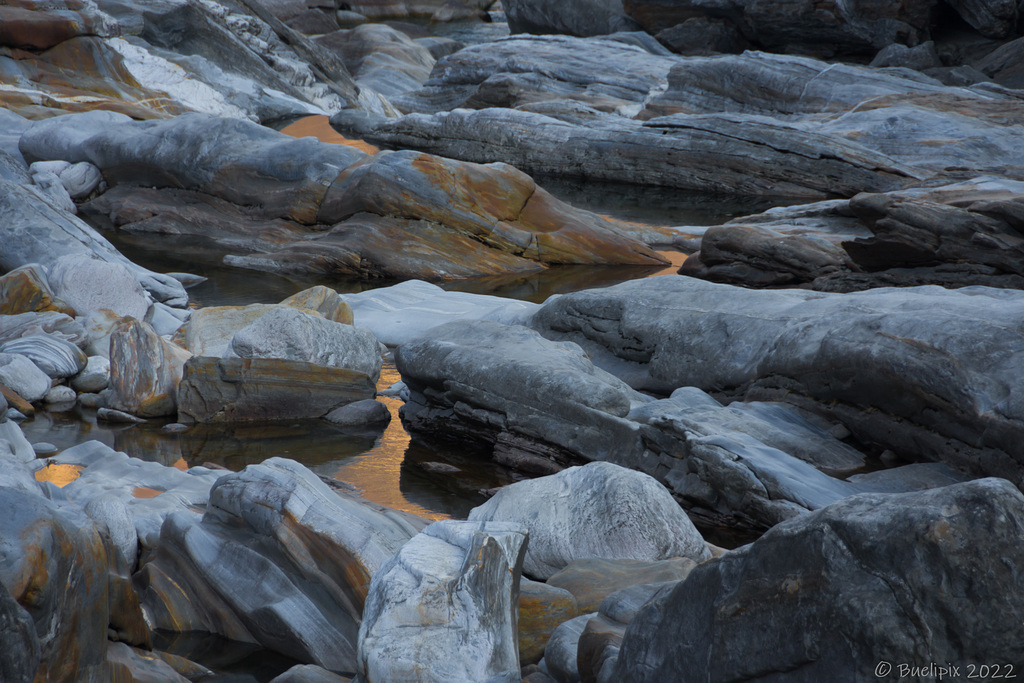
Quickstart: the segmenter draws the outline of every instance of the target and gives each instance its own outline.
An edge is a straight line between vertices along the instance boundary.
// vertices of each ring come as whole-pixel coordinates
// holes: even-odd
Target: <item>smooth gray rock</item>
[[[893,450],[909,461],[941,460],[977,473],[996,474],[1020,482],[1019,448],[1022,402],[1016,391],[1021,352],[1016,329],[1006,323],[1024,316],[1014,312],[1024,304],[1021,293],[977,287],[951,291],[935,287],[874,290],[843,295],[814,292],[742,290],[683,277],[640,280],[600,290],[565,295],[549,302],[534,317],[531,324],[553,338],[577,341],[601,364],[608,360],[636,386],[665,391],[681,386],[695,386],[758,399],[769,398],[813,406],[843,423],[862,442]]]
[[[49,391],[51,387],[51,379],[27,357],[19,354],[13,354],[1,353],[0,358],[0,383],[14,391],[27,401],[34,402],[42,399]]]
[[[108,359],[102,356],[89,356],[85,366],[80,373],[70,379],[70,386],[78,392],[87,393],[96,393],[108,387],[110,376],[110,363]]]
[[[234,355],[240,358],[275,358],[302,361],[318,365],[354,370],[369,376],[374,383],[379,378],[382,361],[377,340],[371,331],[365,328],[342,324],[289,307],[283,307],[269,311],[232,336],[230,348]]]
[[[890,67],[903,67],[920,71],[943,66],[933,41],[928,41],[913,47],[895,43],[881,49],[869,65],[877,68]]]
[[[109,388],[111,392],[107,407],[144,418],[176,414],[178,407],[177,397],[185,366],[192,354],[158,335],[149,324],[126,316],[115,324],[111,332],[109,350],[110,372]]]
[[[742,52],[747,44],[739,30],[729,21],[718,18],[699,17],[690,18],[678,25],[659,31],[656,35],[657,39],[676,53],[684,55],[705,55],[719,53],[735,53]]]
[[[433,328],[422,336],[397,348],[394,361],[411,394],[400,414],[409,431],[435,432],[488,445],[497,461],[534,473],[550,474],[563,466],[591,460],[612,459],[619,450],[633,450],[638,426],[626,419],[633,402],[648,400],[611,375],[595,367],[576,344],[553,344],[528,328],[485,321],[457,321]]]
[[[390,97],[420,88],[430,75],[435,59],[428,49],[394,28],[383,24],[364,24],[347,31],[336,31],[316,38],[314,42],[339,55],[358,85]]]
[[[271,679],[270,683],[347,683],[352,679],[329,672],[321,667],[313,665],[295,665],[275,678]]]
[[[120,496],[110,493],[102,493],[88,499],[83,507],[87,515],[96,522],[104,525],[114,545],[120,553],[129,569],[134,571],[139,553],[139,537],[132,514],[129,510],[122,492]],[[79,488],[84,485],[80,483]]]
[[[7,156],[0,155],[0,166],[6,170],[1,174],[5,179],[20,182],[28,181],[27,165],[18,148],[18,142],[22,133],[31,125],[31,121],[6,108],[0,108],[0,148]],[[16,181],[15,176],[22,179]]]
[[[52,379],[63,379],[76,375],[84,369],[88,358],[76,345],[58,337],[49,335],[26,335],[0,344],[0,353],[22,355],[30,360]]]
[[[579,639],[589,621],[596,616],[596,613],[587,613],[574,618],[559,625],[552,634],[545,649],[544,662],[548,674],[559,683],[579,683],[581,679],[577,661]]]
[[[1017,4],[1011,0],[951,0],[950,4],[965,21],[983,35],[990,38],[1006,38],[1015,37],[1020,10]]]
[[[519,524],[529,530],[530,540],[523,571],[534,578],[545,580],[577,558],[610,558],[657,560],[683,556],[699,561],[710,558],[710,554],[700,535],[667,490],[650,476],[609,463],[601,462],[568,469],[558,474],[505,486],[488,501],[470,512],[470,521],[498,521]]]
[[[366,399],[361,401],[357,401],[335,409],[325,415],[324,419],[333,424],[340,427],[355,427],[386,424],[391,421],[391,415],[386,405],[374,399]]]
[[[12,315],[0,316],[0,340],[4,341],[30,335],[45,334],[68,340],[78,345],[84,342],[86,335],[83,325],[67,314],[54,311],[44,311],[42,312],[29,312]]]
[[[1024,61],[1021,60],[1021,56],[1024,52],[1024,36],[1006,43],[971,65],[1005,87],[1019,89],[1024,87]]]
[[[604,35],[621,31],[637,31],[640,25],[626,15],[621,0],[590,0],[586,2],[525,0],[506,0],[503,4],[511,33],[548,34],[564,34],[576,36],[589,36]]]
[[[73,215],[56,210],[28,189],[16,183],[0,180],[0,209],[8,218],[0,227],[4,248],[0,255],[0,268],[8,270],[30,263],[37,263],[49,268],[61,256],[85,254],[93,255],[105,261],[124,265],[133,273],[140,284],[158,300],[174,305],[184,305],[188,300],[184,288],[174,279],[153,272],[132,263],[91,227]]]
[[[0,679],[10,683],[32,683],[40,664],[40,643],[31,615],[17,602],[2,582],[0,582]]]
[[[872,187],[879,192],[903,187],[928,175],[845,138],[815,131],[813,126],[748,114],[687,115],[675,114],[641,122],[594,111],[584,120],[555,111],[550,114],[494,108],[474,111],[460,109],[433,115],[411,114],[395,120],[380,122],[366,138],[373,142],[413,148],[472,161],[489,161],[496,158],[532,173],[547,173],[703,191],[772,196],[783,195],[818,198],[852,195]]]
[[[359,674],[368,683],[388,682],[509,683],[521,680],[517,644],[517,611],[520,575],[527,538],[526,530],[515,524],[445,520],[430,525],[406,544],[374,574],[359,634]]]
[[[143,656],[142,652],[124,643],[114,642],[108,646],[107,660],[112,677],[126,676],[129,680],[142,682],[159,681],[167,683],[186,683],[190,680],[179,674],[164,660],[147,652]]]
[[[0,456],[11,458],[19,462],[31,462],[35,457],[35,451],[24,435],[18,424],[14,420],[4,419],[0,424]]]
[[[569,99],[581,102],[603,111],[637,112],[650,93],[664,87],[667,75],[675,60],[670,57],[654,55],[641,48],[608,38],[581,39],[568,36],[517,36],[465,48],[438,61],[423,89],[394,98],[395,105],[404,112],[435,113],[460,108],[514,107],[549,100]]]
[[[77,213],[77,207],[58,177],[53,172],[41,172],[32,175],[32,181],[39,196],[55,210],[71,214]]]
[[[774,528],[756,542],[699,567],[666,596],[645,606],[628,626],[612,680],[649,681],[731,680],[740,677],[784,678],[791,681],[872,680],[879,661],[898,663],[999,661],[1017,669],[1024,661],[1022,622],[1015,618],[1024,588],[1024,560],[1017,540],[1024,525],[1024,496],[1007,481],[988,479],[914,494],[857,496]]]
[[[65,385],[58,385],[50,389],[44,398],[44,402],[48,404],[58,404],[73,403],[77,397],[75,390]]]

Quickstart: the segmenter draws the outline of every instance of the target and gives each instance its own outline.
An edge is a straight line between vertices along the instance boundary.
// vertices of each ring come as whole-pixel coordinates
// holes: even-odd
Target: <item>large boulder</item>
[[[87,254],[75,254],[60,257],[50,265],[49,281],[55,293],[70,305],[81,317],[97,309],[109,309],[121,316],[130,316],[140,320],[144,319],[151,302],[150,298],[139,283],[137,277],[123,264],[104,261]]]
[[[811,407],[842,422],[863,443],[890,449],[908,461],[941,460],[977,473],[1001,475],[1023,484],[1019,458],[1020,424],[1024,405],[1016,392],[1021,350],[1016,334],[1007,335],[1004,320],[1014,319],[1024,300],[1018,292],[977,288],[952,291],[934,287],[872,290],[845,295],[800,291],[743,290],[684,277],[650,279],[562,296],[547,303],[534,317],[531,324],[552,338],[577,341],[601,364],[607,361],[635,386],[664,391],[691,385],[746,398],[774,398]]]
[[[183,376],[185,363],[192,356],[189,352],[159,336],[149,324],[128,317],[122,319],[114,328],[110,336],[110,375],[109,386],[112,392],[108,406],[143,418],[176,414],[178,388]]]
[[[710,558],[710,552],[689,519],[666,489],[650,476],[609,463],[600,462],[568,469],[558,474],[506,486],[487,502],[471,511],[470,521],[498,521],[519,524],[529,530],[530,540],[523,571],[534,578],[546,579],[576,560],[586,558],[661,560],[676,557],[687,557],[699,561]]]
[[[521,679],[517,643],[517,612],[520,574],[528,534],[518,524],[466,522],[447,520],[433,523],[407,543],[374,574],[359,634],[359,674],[368,683],[480,683],[510,683]]]
[[[934,662],[959,666],[963,676],[968,664],[990,662],[1016,670],[1024,664],[1024,625],[1016,616],[1024,606],[1024,558],[1018,540],[1024,525],[1024,496],[1007,481],[988,479],[917,494],[856,496],[774,528],[756,542],[695,569],[686,580],[639,611],[626,631],[612,680],[649,681],[722,681],[740,678],[783,678],[790,681],[852,680],[913,676],[908,667]]]

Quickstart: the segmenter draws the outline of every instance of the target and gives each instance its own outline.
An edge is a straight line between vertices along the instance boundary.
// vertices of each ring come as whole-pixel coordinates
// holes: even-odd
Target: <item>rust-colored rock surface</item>
[[[189,352],[161,338],[149,324],[127,317],[116,325],[110,336],[110,359],[111,373],[109,386],[114,391],[109,407],[141,417],[173,415],[177,408],[176,400],[178,384],[181,380],[184,363],[190,356]]]
[[[11,271],[0,278],[0,315],[14,315],[25,312],[54,311],[74,316],[75,312],[72,308],[55,296],[47,283],[45,275],[39,267],[31,264]]]
[[[580,614],[575,597],[567,590],[539,582],[523,579],[520,585],[518,635],[520,663],[524,665],[538,662],[543,656],[545,646],[555,628],[560,624]]]

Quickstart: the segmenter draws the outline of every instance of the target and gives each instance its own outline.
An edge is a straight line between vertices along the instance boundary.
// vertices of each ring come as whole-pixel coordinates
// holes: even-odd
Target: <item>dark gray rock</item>
[[[40,664],[40,644],[32,618],[29,614],[11,595],[3,582],[0,582],[0,680],[11,683],[32,683]]]
[[[719,18],[693,17],[678,25],[659,31],[656,36],[659,41],[678,54],[687,55],[706,55],[718,53],[740,53],[746,48],[747,44],[742,35],[731,22]]]
[[[546,646],[543,662],[548,674],[559,683],[580,683],[580,676],[577,660],[578,645],[580,637],[588,622],[597,614],[589,613],[574,618],[561,624],[552,634]]]
[[[998,48],[972,65],[998,83],[1009,88],[1024,89],[1024,60],[1022,56],[1024,52],[1024,36],[1007,43]]]
[[[374,426],[388,423],[391,419],[391,415],[386,405],[374,399],[366,399],[361,401],[357,401],[335,409],[324,416],[325,420],[339,427],[349,427]]]
[[[932,68],[941,67],[942,63],[933,41],[928,41],[919,45],[912,47],[896,43],[887,46],[879,51],[869,65],[877,68],[890,67],[902,67],[922,71]]]
[[[271,679],[270,683],[348,683],[352,679],[335,674],[315,665],[295,665],[275,678]]]
[[[1024,496],[1006,481],[989,479],[918,494],[857,496],[774,528],[753,544],[700,567],[666,596],[647,605],[636,615],[625,633],[613,680],[648,681],[719,681],[758,677],[796,681],[875,680],[878,661],[892,662],[895,677],[899,663],[922,662],[958,663],[996,661],[1016,669],[1024,664],[1024,626],[1016,617],[1024,590],[1024,559],[1017,541],[1024,527]]]
[[[505,0],[503,5],[511,33],[548,34],[564,34],[582,37],[604,35],[621,31],[637,31],[641,26],[626,15],[621,0],[587,0],[587,2],[531,0]]]
[[[490,500],[470,512],[470,521],[498,521],[518,524],[529,530],[530,537],[523,568],[525,574],[544,581],[577,559],[593,558],[645,560],[651,561],[685,556],[697,561],[710,558],[710,553],[700,535],[667,490],[650,476],[606,462],[571,468],[557,474],[505,486]]]
[[[435,59],[428,49],[392,27],[382,24],[364,24],[348,31],[335,31],[316,38],[315,42],[339,56],[360,87],[364,87],[390,97],[420,88],[430,75]]]
[[[991,38],[1002,38],[1015,37],[1019,15],[1019,8],[1017,3],[1012,0],[951,0],[949,3],[966,22],[984,36]]]
[[[975,288],[952,291],[931,287],[900,290],[875,290],[845,295],[800,291],[753,291],[676,277],[643,280],[559,297],[544,305],[530,323],[550,337],[579,342],[600,365],[606,360],[636,386],[665,391],[680,386],[695,386],[753,398],[774,397],[791,403],[813,405],[842,422],[861,442],[892,450],[908,461],[938,459],[978,473],[1005,476],[1021,484],[1019,456],[1021,401],[1016,392],[1020,350],[1004,321],[1019,319],[1011,312],[1024,305],[1020,292]]]
[[[491,522],[477,523],[448,520],[433,523],[407,543],[374,574],[359,634],[359,673],[367,683],[397,682],[512,683],[521,679],[517,643],[517,611],[520,574],[528,535],[519,525]]]

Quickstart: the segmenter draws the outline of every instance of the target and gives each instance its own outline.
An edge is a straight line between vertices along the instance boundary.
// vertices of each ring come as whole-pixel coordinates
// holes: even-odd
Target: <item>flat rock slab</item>
[[[300,361],[258,358],[250,359],[222,359],[210,357],[194,357],[185,364],[183,377],[178,390],[179,421],[202,422],[229,422],[317,418],[342,405],[356,401],[375,397],[375,385],[367,375],[356,371],[316,365]]]
[[[692,559],[680,557],[654,561],[594,558],[575,560],[560,571],[548,578],[548,585],[568,590],[576,598],[580,612],[595,612],[609,595],[633,585],[684,580],[697,565]]]

